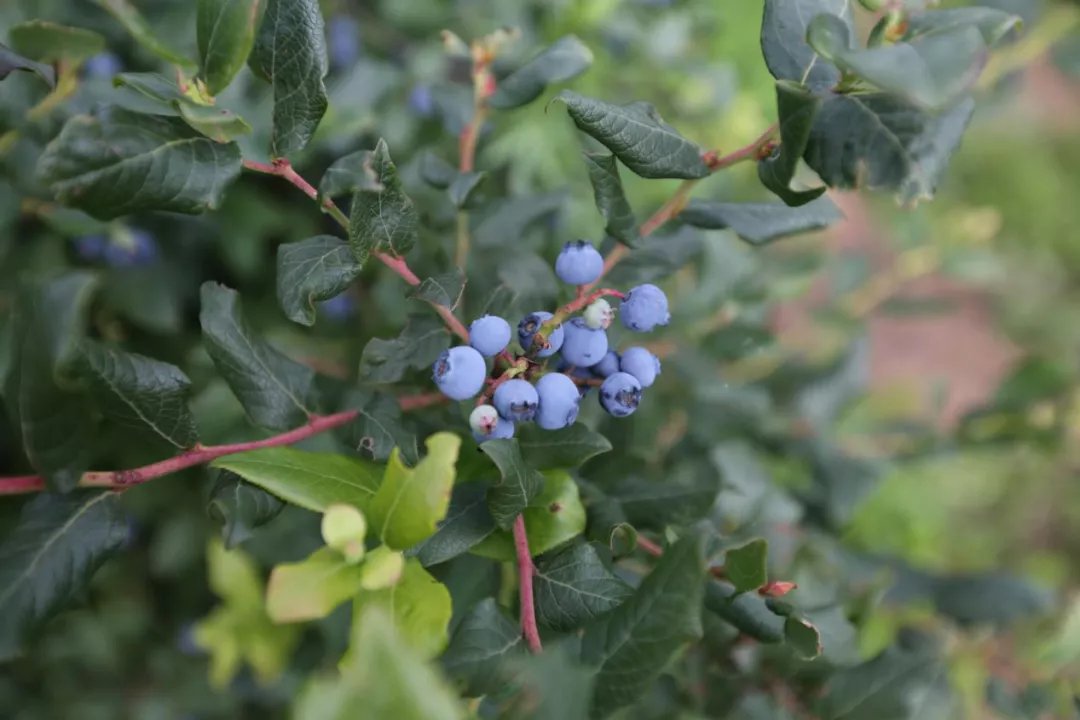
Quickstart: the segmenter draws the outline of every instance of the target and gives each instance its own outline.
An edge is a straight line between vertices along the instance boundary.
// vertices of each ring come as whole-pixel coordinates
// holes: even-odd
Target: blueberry
[[[670,320],[667,298],[663,291],[655,285],[649,284],[643,284],[632,289],[621,303],[620,312],[623,325],[630,330],[637,332],[648,332],[658,325],[667,325]]]
[[[551,313],[543,311],[537,311],[523,318],[518,327],[518,338],[523,349],[528,351],[532,346],[534,336],[539,330],[545,321],[553,317]],[[546,338],[548,346],[538,351],[535,356],[542,358],[548,357],[559,351],[564,341],[564,327],[560,325]]]
[[[610,349],[601,360],[591,368],[591,372],[596,376],[605,378],[620,370],[620,357],[618,353]]]
[[[583,313],[582,317],[589,328],[596,329],[605,329],[609,328],[614,318],[615,313],[608,302],[601,297],[588,306]]]
[[[506,348],[510,341],[512,332],[509,323],[501,317],[489,315],[485,315],[473,321],[469,328],[470,345],[483,355],[488,357],[496,355]]]
[[[476,395],[483,387],[486,371],[484,359],[476,350],[468,346],[457,346],[443,352],[433,366],[433,377],[441,393],[454,400],[464,400]]]
[[[328,54],[331,66],[337,69],[350,67],[356,63],[360,55],[359,26],[356,20],[346,15],[337,15],[329,19],[327,26],[327,38]]]
[[[138,229],[134,229],[114,236],[104,249],[103,257],[106,263],[114,267],[131,267],[149,265],[157,259],[158,253],[157,243],[148,232]]]
[[[85,77],[89,78],[110,79],[122,71],[122,65],[120,59],[114,54],[110,52],[101,52],[87,59],[83,65],[82,69]]]
[[[74,241],[75,251],[79,258],[85,261],[90,262],[101,260],[108,243],[108,239],[103,235],[90,235],[77,238]]]
[[[357,304],[354,296],[348,292],[344,292],[319,303],[319,310],[328,319],[335,321],[344,321],[349,319],[355,315],[357,310]]]
[[[537,390],[529,382],[519,379],[511,379],[501,384],[495,391],[493,398],[493,402],[499,413],[503,418],[516,422],[522,422],[532,420],[536,413],[539,401]]]
[[[470,415],[469,422],[475,441],[479,443],[492,439],[510,439],[514,433],[514,423],[499,416],[496,408],[491,405],[485,404],[476,407]]]
[[[658,358],[648,350],[642,347],[630,347],[623,351],[619,363],[620,370],[635,377],[644,389],[651,386],[661,371],[661,364]]]
[[[585,285],[596,281],[601,275],[603,268],[603,259],[599,252],[589,243],[583,239],[566,243],[556,259],[555,268],[556,274],[563,282],[574,285]]]
[[[606,332],[601,329],[592,329],[588,327],[581,317],[573,319],[563,326],[565,332],[560,354],[570,364],[580,367],[590,367],[600,362],[608,351],[608,342]]]
[[[556,372],[545,375],[537,382],[536,387],[539,399],[539,407],[536,417],[537,424],[543,429],[555,430],[572,425],[578,415],[581,396],[578,387],[568,375]]]
[[[642,387],[638,380],[630,374],[623,372],[617,372],[605,379],[600,389],[600,402],[604,409],[610,414],[616,417],[624,417],[633,413],[639,404],[642,394]]]
[[[408,97],[408,105],[416,114],[422,117],[428,117],[432,115],[435,109],[433,96],[430,88],[426,85],[419,84],[412,87]]]

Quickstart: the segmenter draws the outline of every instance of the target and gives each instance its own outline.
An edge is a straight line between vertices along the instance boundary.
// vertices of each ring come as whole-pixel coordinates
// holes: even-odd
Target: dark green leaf
[[[465,208],[468,204],[474,192],[487,177],[487,172],[479,172],[458,173],[447,189],[448,196],[455,207],[459,209]]]
[[[132,36],[140,45],[155,55],[169,63],[181,66],[186,69],[192,69],[196,66],[191,60],[159,39],[143,16],[129,0],[94,0],[98,4],[109,12]]]
[[[428,368],[449,345],[449,333],[439,319],[425,315],[421,316],[410,316],[408,323],[399,337],[392,340],[371,339],[364,348],[360,363],[360,376],[371,383],[389,383],[399,381],[409,368],[419,369]]]
[[[111,348],[91,340],[84,340],[78,371],[87,384],[99,410],[110,420],[122,426],[145,433],[180,450],[191,448],[198,439],[194,418],[188,406],[190,381],[180,369],[173,365],[139,355]]]
[[[522,512],[526,528],[526,535],[531,554],[538,555],[565,544],[583,533],[586,525],[586,511],[581,501],[577,485],[573,478],[564,470],[550,470],[543,473],[543,488]],[[513,535],[509,530],[497,529],[471,549],[472,553],[498,560],[513,561],[516,555]]]
[[[452,309],[456,307],[460,300],[465,287],[466,280],[464,274],[460,268],[455,268],[454,270],[438,275],[425,278],[419,286],[409,292],[408,297]]]
[[[63,61],[68,63],[77,64],[105,49],[105,38],[99,33],[80,28],[62,25],[44,20],[31,20],[11,27],[8,36],[14,51],[33,60],[50,63]]]
[[[116,107],[105,106],[92,115],[81,115],[71,118],[41,156],[37,169],[40,180],[49,186],[60,201],[78,208],[99,219],[109,219],[141,210],[173,211],[193,214],[219,207],[225,187],[240,173],[241,159],[239,150],[234,143],[222,144],[207,138],[176,118],[135,113]]]
[[[543,652],[537,655],[526,655],[513,659],[511,663],[515,686],[520,689],[504,717],[519,720],[574,720],[588,717],[590,699],[593,686],[593,676],[590,669],[580,664],[572,641],[554,643],[545,642]]]
[[[633,478],[627,478],[620,481],[610,490],[611,497],[617,499],[630,523],[639,527],[651,527],[660,529],[669,524],[681,525],[690,523],[707,515],[711,510],[720,489],[719,475],[712,469],[700,469],[685,477],[668,477],[662,481],[649,481]]]
[[[394,447],[398,447],[407,463],[414,464],[418,461],[417,437],[403,426],[400,404],[394,396],[385,393],[349,388],[340,392],[338,396],[342,401],[337,407],[356,409],[359,414],[356,420],[338,431],[343,440],[364,457],[379,462],[385,461]]]
[[[854,95],[832,95],[824,102],[815,120],[804,158],[829,186],[844,188],[864,187],[894,189],[904,203],[931,197],[953,151],[957,146],[973,111],[974,103],[969,97],[939,115],[931,115],[903,100],[887,94],[870,93]]]
[[[174,81],[158,73],[121,73],[113,78],[113,84],[121,89],[118,105],[131,112],[179,117],[191,128],[220,143],[225,143],[251,132],[251,127],[240,117],[231,111],[197,102],[191,95],[181,92]]]
[[[229,471],[221,471],[210,494],[207,510],[210,518],[221,526],[222,539],[226,548],[230,549],[244,542],[253,536],[255,529],[273,520],[285,506],[284,502],[276,496],[256,486],[245,481],[239,476]]]
[[[725,581],[711,580],[706,585],[704,604],[706,608],[745,634],[761,642],[768,643],[778,643],[784,638],[783,625],[784,619],[770,611],[764,599],[753,593],[737,593],[733,585]]]
[[[820,634],[813,624],[807,620],[793,616],[788,616],[784,622],[784,632],[785,642],[791,646],[799,656],[805,659],[813,659],[821,655],[823,649]]]
[[[362,269],[347,243],[333,236],[319,235],[299,242],[282,244],[278,247],[277,260],[277,295],[282,308],[289,319],[309,327],[314,324],[316,315],[315,303],[335,296],[346,290]]]
[[[284,157],[304,148],[314,133],[327,108],[328,101],[323,79],[328,71],[323,20],[317,0],[267,0],[266,9],[249,58],[249,64],[254,72],[272,85],[274,101],[271,143],[271,156]]]
[[[606,566],[591,544],[578,544],[538,561],[534,586],[537,618],[540,623],[557,631],[568,632],[579,628],[612,610],[633,593],[632,589]]]
[[[361,150],[346,155],[338,159],[326,170],[318,186],[318,196],[320,200],[354,193],[362,190],[379,192],[383,189],[373,168],[371,151]]]
[[[767,571],[767,557],[768,543],[762,539],[756,539],[742,546],[730,549],[726,552],[724,568],[726,576],[735,587],[736,591],[740,593],[753,591],[765,584],[768,580]]]
[[[731,228],[739,237],[753,245],[761,245],[787,236],[820,230],[843,218],[841,212],[828,197],[821,197],[795,208],[782,203],[726,203],[693,199],[680,216],[680,220],[690,225],[707,229],[718,229]]]
[[[92,442],[93,427],[89,407],[82,396],[74,393],[70,372],[76,360],[86,314],[95,284],[93,276],[88,273],[71,273],[36,288],[28,288],[21,298],[16,325],[18,360],[14,376],[14,386],[17,390],[19,421],[25,453],[35,469],[43,475],[50,488],[64,492],[74,488],[88,465]]]
[[[625,244],[635,246],[639,238],[637,224],[633,211],[625,195],[619,175],[618,168],[614,155],[608,154],[585,152],[584,157],[594,194],[595,203],[605,222],[605,233]]]
[[[562,209],[566,197],[560,193],[548,193],[550,194],[513,197],[492,204],[494,209],[481,220],[473,229],[473,244],[478,248],[504,247],[508,238],[517,238],[523,235],[530,226],[547,218]]]
[[[606,276],[605,284],[615,287],[628,287],[645,282],[655,282],[672,274],[693,260],[702,251],[702,233],[693,227],[682,226],[673,232],[661,234],[653,234],[646,238]]]
[[[495,93],[490,97],[489,102],[492,107],[503,109],[514,108],[528,103],[540,96],[547,85],[568,80],[582,73],[591,65],[593,57],[591,51],[575,36],[569,35],[561,38],[513,73],[499,82]]]
[[[908,24],[905,39],[909,40],[927,33],[937,32],[961,27],[974,26],[979,30],[987,46],[993,47],[1012,31],[1020,26],[1022,22],[1020,17],[995,8],[981,7],[964,7],[927,11],[913,15],[907,19]]]
[[[385,140],[380,139],[371,156],[371,166],[382,189],[376,190],[361,188],[354,194],[350,213],[349,242],[358,261],[363,264],[372,251],[380,251],[400,255],[407,253],[415,243],[418,229],[418,213],[411,199],[405,194],[396,167],[392,161]]]
[[[808,91],[795,82],[782,80],[776,83],[779,132],[781,141],[779,148],[772,156],[758,162],[758,175],[763,185],[781,198],[788,206],[800,206],[817,198],[825,191],[825,187],[802,191],[792,190],[790,184],[807,144],[814,119],[822,101],[821,97]]]
[[[531,466],[541,470],[555,468],[576,468],[591,458],[611,450],[613,446],[604,436],[590,429],[582,423],[576,423],[569,427],[554,431],[546,431],[532,424],[522,424],[517,434],[518,445],[525,460]]]
[[[199,105],[194,103],[186,102],[177,102],[173,104],[182,119],[192,128],[219,143],[228,143],[235,139],[251,132],[251,128],[245,120],[229,110]]]
[[[83,587],[100,564],[121,547],[128,535],[127,523],[119,505],[119,498],[111,492],[80,492],[62,496],[42,494],[23,507],[18,523],[0,544],[0,658],[8,659],[17,654],[20,644],[33,629],[65,605],[71,596]]]
[[[459,171],[448,162],[431,150],[427,150],[421,155],[420,166],[420,173],[424,181],[438,189],[446,189],[458,177]]]
[[[964,575],[936,578],[932,581],[932,593],[933,601],[939,612],[966,626],[977,625],[991,625],[1003,627],[1019,619],[1043,614],[1053,606],[1052,597],[1046,590],[1020,578],[999,572],[993,573]]]
[[[208,93],[217,95],[228,86],[236,74],[245,64],[254,44],[256,30],[263,6],[263,0],[198,0],[196,26],[200,63],[200,75],[206,84]]]
[[[565,103],[569,113],[578,128],[604,145],[631,170],[643,178],[699,178],[708,175],[710,171],[703,159],[701,149],[695,144],[683,137],[662,119],[654,107],[647,102],[636,102],[625,105],[615,105],[563,90],[557,98]]]
[[[471,482],[456,485],[453,490],[450,506],[445,517],[439,524],[435,533],[416,547],[416,555],[424,567],[444,562],[465,553],[495,530],[495,524],[487,507],[486,498],[487,487],[484,483]]]
[[[500,691],[509,676],[508,664],[509,660],[524,653],[525,649],[521,632],[517,624],[503,613],[493,598],[486,598],[476,605],[455,631],[442,658],[443,666],[448,675],[460,684],[463,694],[471,698]]]
[[[202,305],[200,315],[204,344],[209,355],[253,422],[268,429],[283,430],[294,428],[305,423],[312,412],[308,405],[315,373],[311,369],[288,358],[254,335],[242,316],[238,293],[214,282],[205,282],[201,289]]]
[[[807,28],[813,18],[822,13],[831,13],[841,17],[850,29],[852,20],[849,0],[766,0],[761,31],[761,44],[766,63],[772,75],[778,80],[788,80],[807,85],[812,89],[820,89],[834,86],[840,78],[840,73],[832,64],[817,56],[813,49],[806,43]]]
[[[593,716],[605,716],[616,709],[629,704],[645,693],[682,646],[702,636],[701,607],[705,577],[704,536],[692,534],[681,539],[669,548],[630,598],[586,630],[582,642],[582,661],[598,668],[592,704]]]
[[[49,65],[34,61],[19,55],[0,42],[0,80],[4,79],[12,72],[18,70],[32,72],[37,75],[51,87],[55,86],[55,70]]]
[[[491,458],[500,471],[501,481],[489,489],[487,498],[489,509],[498,526],[507,531],[513,524],[515,519],[543,489],[545,479],[539,472],[525,463],[517,439],[489,440],[480,445],[480,449]]]

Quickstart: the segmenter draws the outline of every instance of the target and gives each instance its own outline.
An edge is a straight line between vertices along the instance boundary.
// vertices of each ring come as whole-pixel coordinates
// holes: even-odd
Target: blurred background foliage
[[[1080,10],[1073,1],[983,0],[1025,16],[1026,30],[991,63],[975,119],[934,203],[899,209],[888,197],[838,196],[848,220],[827,233],[751,251],[721,232],[702,254],[699,271],[676,275],[674,302],[682,332],[723,357],[722,382],[736,388],[795,364],[823,374],[818,392],[797,409],[811,425],[819,412],[836,444],[880,473],[880,482],[843,485],[825,502],[827,521],[795,531],[800,512],[786,497],[814,490],[806,465],[731,440],[715,446],[713,462],[725,472],[721,517],[743,533],[763,533],[771,540],[775,576],[796,580],[804,608],[839,582],[820,568],[845,562],[857,590],[845,610],[855,624],[819,618],[827,650],[867,658],[889,645],[903,625],[938,629],[947,638],[943,669],[959,691],[958,717],[1065,717],[1080,686],[1080,367],[1080,22]],[[683,134],[710,148],[736,148],[755,138],[775,115],[773,86],[758,48],[761,0],[384,0],[324,3],[331,53],[330,111],[298,166],[314,178],[335,158],[386,137],[414,197],[434,193],[419,178],[425,148],[453,158],[468,70],[446,60],[438,35],[446,27],[467,39],[506,25],[524,33],[504,62],[511,67],[542,44],[572,32],[597,56],[592,69],[572,83],[576,91],[612,101],[649,100]],[[209,691],[206,660],[193,642],[191,627],[215,603],[205,584],[204,547],[214,528],[201,495],[176,477],[132,490],[131,550],[98,572],[87,604],[56,619],[28,657],[0,672],[0,716],[16,718],[269,717],[296,692],[303,674],[293,672],[268,690],[244,675],[228,695]],[[203,218],[139,216],[121,222],[151,232],[166,263],[108,268],[110,301],[95,311],[95,331],[192,369],[202,436],[213,443],[244,435],[243,414],[190,337],[198,277],[222,278],[243,292],[246,308],[278,345],[329,372],[353,373],[365,337],[398,326],[406,319],[394,278],[366,269],[360,290],[308,333],[283,321],[274,299],[274,249],[279,242],[315,234],[323,225],[305,201],[273,178],[248,178],[229,191],[223,210]],[[551,249],[555,238],[600,237],[601,229],[571,123],[545,102],[497,115],[481,139],[478,167],[493,170],[514,193],[533,194],[536,214],[556,224],[521,229],[523,244]],[[80,262],[75,239],[104,228],[32,199],[34,138],[17,120],[40,99],[30,79],[12,76],[0,93],[0,346],[5,340],[4,310],[19,274]],[[655,462],[691,433],[723,435],[723,405],[683,410],[671,399],[649,403],[615,442],[640,464]],[[85,0],[10,0],[0,6],[0,29],[33,16],[90,28],[105,34],[123,71],[160,68],[101,8]],[[302,558],[318,542],[313,517],[291,507],[244,547],[266,564]],[[246,71],[221,99],[254,125],[244,156],[259,157],[268,135],[268,96]],[[194,2],[145,0],[138,7],[176,45],[194,38],[168,29],[193,26]],[[294,663],[303,669],[345,646],[340,612],[304,638]],[[743,200],[761,193],[748,165],[703,183],[701,194]],[[452,211],[425,216],[425,247],[435,268],[453,253]],[[983,605],[950,607],[950,591],[983,571],[1007,571],[1034,584],[960,588]],[[678,181],[648,181],[623,173],[635,209],[656,208]],[[781,689],[745,696],[738,717],[783,717]],[[86,70],[66,112],[88,107],[110,89],[108,80]],[[99,454],[118,463],[141,463],[140,450],[116,436]],[[776,342],[738,329],[756,316],[768,317]],[[668,717],[664,686],[639,717]],[[67,115],[45,110],[39,132],[49,138]],[[544,208],[544,193],[557,193],[564,210],[556,216]],[[818,542],[817,527],[839,531],[841,544]],[[15,457],[15,448],[0,448],[0,466]],[[668,362],[693,367],[689,355]],[[1008,633],[983,629],[1009,623]]]

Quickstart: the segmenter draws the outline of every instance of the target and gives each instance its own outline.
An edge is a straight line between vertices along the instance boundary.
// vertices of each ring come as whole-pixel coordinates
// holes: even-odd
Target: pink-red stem
[[[516,552],[519,580],[520,612],[520,620],[522,632],[530,651],[535,654],[543,651],[536,620],[533,590],[533,577],[535,573],[535,569],[529,548],[524,515],[518,515],[515,519],[513,527],[513,533]]]

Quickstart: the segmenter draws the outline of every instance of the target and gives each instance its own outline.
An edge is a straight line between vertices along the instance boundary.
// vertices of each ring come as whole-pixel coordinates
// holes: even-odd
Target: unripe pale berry
[[[582,316],[586,325],[592,329],[608,329],[613,321],[615,315],[615,311],[605,299],[599,298],[588,306],[584,311]]]

